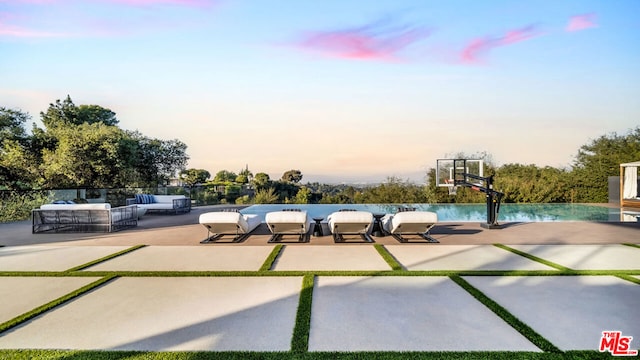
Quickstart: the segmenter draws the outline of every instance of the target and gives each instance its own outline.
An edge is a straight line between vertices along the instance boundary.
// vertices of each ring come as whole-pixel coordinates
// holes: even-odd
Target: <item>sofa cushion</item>
[[[153,195],[153,203],[170,203],[172,204],[174,199],[186,199],[186,196],[182,195]]]
[[[109,203],[93,203],[91,204],[45,204],[40,207],[41,210],[108,210],[111,208]]]
[[[150,194],[136,194],[135,197],[135,202],[138,204],[148,204],[155,203],[155,196]]]

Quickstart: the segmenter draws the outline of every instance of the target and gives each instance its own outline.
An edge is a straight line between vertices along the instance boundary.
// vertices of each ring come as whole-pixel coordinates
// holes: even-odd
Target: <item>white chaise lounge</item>
[[[286,210],[286,209],[282,211],[269,212],[265,216],[265,221],[272,235],[268,242],[276,242],[281,240],[284,235],[298,235],[298,242],[308,242],[309,238],[308,234],[309,228],[309,222],[307,214],[305,211]]]
[[[209,212],[199,215],[199,223],[206,227],[208,231],[207,238],[200,243],[209,243],[214,242],[225,235],[234,235],[233,242],[240,242],[244,240],[249,236],[251,232],[261,224],[261,220],[260,216],[253,214],[242,214],[238,212]]]
[[[439,243],[438,241],[430,236],[429,232],[432,227],[436,225],[437,221],[437,215],[435,212],[421,211],[402,211],[395,214],[387,214],[382,219],[382,225],[385,232],[391,235],[397,240],[401,242],[408,242],[408,239],[402,236],[404,234],[416,234],[429,242]]]
[[[335,242],[344,242],[343,234],[358,234],[365,242],[374,242],[368,233],[373,221],[373,215],[371,212],[361,211],[342,210],[331,214],[327,217],[327,222]]]

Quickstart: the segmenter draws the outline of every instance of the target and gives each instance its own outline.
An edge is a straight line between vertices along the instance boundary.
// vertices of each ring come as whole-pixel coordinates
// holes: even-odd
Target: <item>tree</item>
[[[58,99],[55,103],[50,103],[46,112],[40,112],[41,120],[47,130],[65,124],[74,124],[77,116],[77,108],[68,94],[66,99],[62,101]]]
[[[106,125],[115,126],[120,122],[116,118],[116,113],[106,108],[96,105],[81,105],[77,107],[76,116],[76,124],[88,123],[90,124],[100,122]]]
[[[68,125],[79,125],[85,123],[91,124],[96,123],[102,123],[109,126],[116,126],[119,122],[116,118],[115,112],[97,105],[84,105],[76,106],[68,94],[66,99],[62,101],[58,99],[55,103],[51,103],[46,112],[40,112],[41,119],[46,128],[49,129],[59,126]]]
[[[192,168],[190,169],[182,170],[180,173],[180,179],[184,182],[191,187],[199,183],[203,183],[208,180],[211,176],[209,172],[203,169],[198,169]]]
[[[615,133],[604,135],[588,144],[582,146],[579,150],[574,163],[572,174],[573,186],[576,190],[576,202],[608,202],[608,176],[619,176],[619,164],[628,162],[637,161],[640,157],[640,126],[623,135],[619,135]]]
[[[138,185],[155,186],[165,183],[180,171],[185,169],[186,164],[189,157],[186,153],[187,145],[181,141],[176,139],[172,140],[164,140],[148,138],[137,132],[129,133],[136,142],[135,149],[136,154],[135,161],[136,177],[140,184]]]
[[[237,175],[234,181],[235,182],[241,184],[245,184],[249,182],[248,176],[240,174],[238,175]]]
[[[241,178],[245,181],[236,181],[239,182],[244,183],[248,183],[252,181],[253,177],[253,173],[248,169],[248,165],[246,165],[244,170],[239,171],[238,176],[244,178]]]
[[[227,170],[221,170],[216,173],[216,174],[213,181],[217,183],[234,183],[237,177],[237,174]]]
[[[506,164],[497,169],[496,174],[495,187],[505,194],[503,201],[509,203],[513,202],[518,203],[533,203],[564,202],[569,200],[569,194],[570,188],[568,184],[568,174],[565,170],[548,167],[540,168],[534,165]]]
[[[30,118],[28,114],[21,111],[0,107],[0,189],[18,189],[29,188],[34,185],[37,175],[35,167],[36,162],[29,145],[29,138],[25,130],[24,125]]]
[[[303,176],[300,170],[290,170],[285,172],[282,176],[281,180],[285,182],[298,183],[301,181]]]
[[[276,192],[274,188],[270,188],[266,189],[261,189],[256,191],[254,198],[254,203],[257,204],[272,204],[277,202],[278,200],[278,195],[274,193]]]
[[[116,127],[98,123],[90,124],[84,123],[81,125],[60,127],[53,130],[58,141],[58,145],[55,150],[43,149],[43,161],[41,166],[45,187],[55,188],[87,187],[91,188],[123,186],[122,180],[124,180],[120,173],[123,166],[120,157],[120,142],[126,136],[125,132]]]
[[[404,181],[396,177],[389,177],[385,182],[377,186],[366,189],[359,197],[359,201],[365,203],[424,203],[426,198],[423,187],[412,183],[407,180]]]
[[[308,188],[304,186],[302,186],[298,191],[296,194],[295,198],[294,203],[299,204],[308,204],[310,201],[311,194],[311,190]]]
[[[0,107],[0,144],[7,140],[25,141],[27,137],[27,134],[24,126],[29,119],[30,121],[30,115],[19,110],[16,110]]]
[[[256,189],[263,189],[269,186],[270,184],[270,178],[268,174],[261,172],[256,174],[252,181],[253,184]]]
[[[7,190],[27,189],[31,188],[35,185],[37,178],[37,170],[34,166],[35,162],[31,153],[16,140],[4,140],[1,145],[0,150],[0,190]]]

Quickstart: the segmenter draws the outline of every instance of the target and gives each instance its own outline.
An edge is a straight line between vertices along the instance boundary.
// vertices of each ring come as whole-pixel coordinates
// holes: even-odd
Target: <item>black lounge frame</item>
[[[428,243],[439,243],[439,241],[429,235],[429,231],[428,231],[424,233],[411,233],[409,234],[414,234],[419,236],[423,239]],[[392,236],[393,238],[402,243],[410,243],[409,239],[405,238],[402,233],[397,233],[393,234],[385,232],[386,233]]]
[[[247,233],[240,233],[239,231],[240,227],[236,225],[237,230],[236,233],[215,233],[211,232],[209,225],[204,225],[207,229],[207,238],[199,243],[203,244],[216,243],[216,241],[225,236],[233,235],[232,243],[238,243],[243,241],[250,236],[255,229]]]

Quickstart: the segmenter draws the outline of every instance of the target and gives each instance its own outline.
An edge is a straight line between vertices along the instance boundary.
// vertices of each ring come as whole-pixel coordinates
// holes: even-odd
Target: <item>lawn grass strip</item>
[[[311,312],[312,308],[313,292],[315,281],[315,276],[311,275],[304,275],[302,283],[302,288],[300,293],[299,302],[297,310],[296,319],[291,342],[291,351],[295,353],[307,353],[311,322]]]
[[[557,353],[561,353],[562,351],[545,338],[539,334],[526,324],[520,320],[503,307],[497,303],[459,276],[450,276],[450,279],[460,286],[475,298],[483,304],[537,347],[546,352]]]
[[[374,244],[374,247],[391,268],[393,271],[397,271],[406,270],[388,250],[388,249],[381,244]]]
[[[621,244],[623,245],[636,248],[640,248],[640,244],[626,243]]]
[[[283,244],[277,244],[273,249],[260,268],[259,271],[268,271],[272,269],[272,267],[276,260],[279,256],[284,246]]]
[[[92,266],[112,259],[131,252],[139,249],[147,245],[137,245],[121,251],[117,252],[95,260],[69,269],[64,272],[73,272],[81,270]]]
[[[506,250],[518,255],[522,256],[526,258],[543,264],[557,269],[563,271],[569,271],[573,270],[556,263],[549,261],[527,253],[510,247],[502,244],[492,244],[495,246],[504,250]]]
[[[68,294],[62,296],[21,315],[18,316],[1,324],[0,325],[0,333],[12,328],[61,305],[96,288],[116,278],[116,276],[106,276],[80,288]]]

